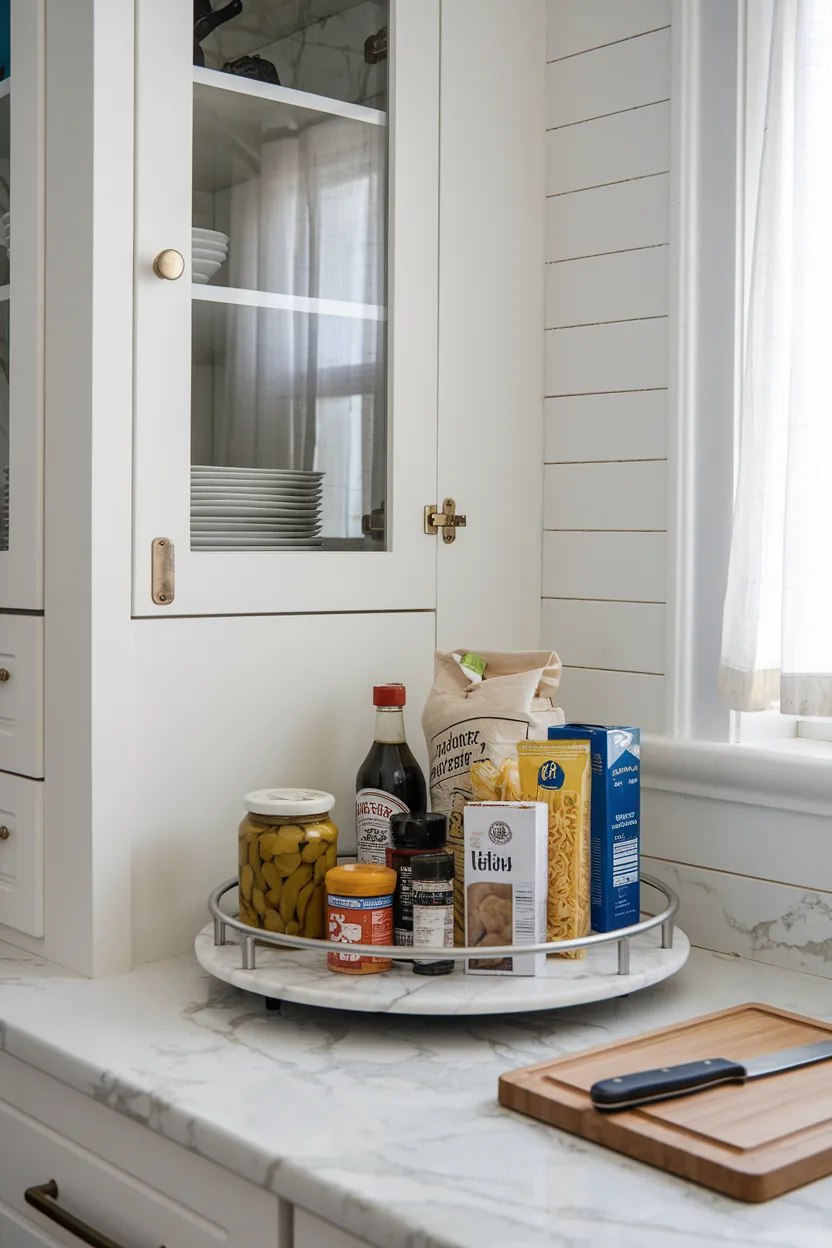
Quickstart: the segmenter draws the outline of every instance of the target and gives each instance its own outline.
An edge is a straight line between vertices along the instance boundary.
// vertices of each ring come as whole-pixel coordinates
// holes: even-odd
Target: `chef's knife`
[[[596,1082],[590,1089],[590,1099],[597,1110],[608,1112],[634,1108],[732,1082],[742,1083],[832,1058],[832,1040],[824,1040],[794,1048],[766,1054],[741,1063],[719,1058],[714,1058],[629,1074]]]

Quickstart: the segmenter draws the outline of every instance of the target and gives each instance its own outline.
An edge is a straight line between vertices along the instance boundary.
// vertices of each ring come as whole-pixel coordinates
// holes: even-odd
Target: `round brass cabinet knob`
[[[4,841],[10,838],[11,833],[8,827],[4,826],[0,826],[0,841]]]
[[[0,682],[8,682],[11,678],[11,674],[9,670],[4,667],[0,667]]]
[[[181,253],[174,249],[165,249],[156,256],[153,262],[153,270],[158,277],[167,280],[176,280],[183,275],[185,267],[185,262]]]

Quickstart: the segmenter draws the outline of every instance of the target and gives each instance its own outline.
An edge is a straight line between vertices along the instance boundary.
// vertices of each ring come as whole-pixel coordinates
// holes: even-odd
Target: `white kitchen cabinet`
[[[53,1215],[64,1211],[123,1248],[290,1248],[291,1208],[275,1196],[244,1181],[5,1054],[0,1054],[0,1230],[4,1230],[3,1213],[12,1223],[23,1247],[56,1243],[76,1248],[83,1237],[62,1227]]]
[[[123,1248],[297,1248],[366,1248],[366,1243],[316,1215],[245,1181],[205,1159],[5,1053],[0,1054],[0,1244],[4,1248],[77,1248],[78,1243],[96,1243],[96,1233]],[[61,1213],[81,1221],[93,1237],[85,1239],[80,1227],[68,1229]]]
[[[0,313],[0,610],[40,611],[43,607],[43,444],[44,432],[43,377],[44,255],[45,67],[44,0],[11,0],[10,63],[0,66]],[[3,58],[4,32],[0,29],[0,54]]]
[[[43,851],[44,829],[44,783],[0,771],[0,922],[37,938],[44,934],[44,860]]]
[[[44,360],[45,0],[12,0],[6,29],[0,21],[0,921],[37,938],[43,934],[43,853],[44,695],[43,691],[44,521]]]
[[[434,609],[438,543],[424,534],[425,506],[436,506],[438,297],[440,0],[378,0],[307,7],[272,4],[253,6],[201,44],[206,66],[194,66],[193,0],[136,0],[136,118],[134,615]],[[219,70],[228,57],[244,54],[277,67],[283,86]],[[207,492],[228,481],[228,469],[257,473],[245,499],[212,501]],[[389,34],[389,57],[367,63],[366,42]],[[317,508],[296,494],[314,479],[323,485]],[[276,473],[282,473],[283,509],[274,506]],[[174,570],[170,585],[160,571],[173,550]],[[253,549],[231,549],[244,536]],[[276,533],[288,548],[271,549]]]
[[[30,1222],[13,1213],[0,1202],[0,1243],[5,1248],[59,1248],[56,1240],[41,1231]]]
[[[366,1242],[358,1239],[337,1227],[298,1207],[294,1209],[294,1239],[293,1248],[366,1248]]]
[[[44,773],[43,676],[44,653],[43,649],[44,621],[42,616],[0,613],[0,770],[42,779]]]
[[[0,553],[0,613],[44,614],[43,735],[36,687],[12,705],[14,732],[0,738],[0,778],[7,767],[38,801],[22,859],[0,840],[0,936],[86,974],[102,975],[190,947],[208,889],[222,879],[242,793],[274,784],[312,784],[336,792],[344,847],[351,846],[353,779],[372,727],[371,685],[399,678],[410,683],[410,736],[416,749],[433,648],[531,649],[538,645],[540,598],[542,315],[544,0],[527,0],[519,22],[516,0],[244,0],[242,11],[203,42],[206,65],[194,65],[193,0],[12,0],[16,22],[36,51],[21,90],[41,105],[25,113],[35,138],[46,127],[45,216],[41,146],[31,143],[20,253],[35,277],[21,292],[14,267],[11,290],[11,551]],[[192,467],[319,473],[324,485],[289,509],[271,505],[286,485],[264,483],[270,513],[254,550],[212,542],[212,518],[199,510],[211,481],[190,482]],[[425,508],[451,498],[468,521],[452,543],[425,529]],[[223,64],[245,54],[276,64],[281,86],[223,71]],[[192,248],[192,228],[228,236],[227,254],[204,283],[207,247]],[[310,541],[321,493],[321,548],[269,549],[274,532]],[[23,568],[33,592],[13,588],[15,533],[27,535]],[[10,144],[13,197],[17,110],[12,86]],[[374,38],[387,26],[389,59],[375,61]],[[229,534],[246,531],[246,513],[223,517]],[[16,378],[32,400],[17,409]],[[15,435],[18,409],[30,423]],[[208,814],[195,816],[194,791]],[[35,329],[17,328],[18,310]]]

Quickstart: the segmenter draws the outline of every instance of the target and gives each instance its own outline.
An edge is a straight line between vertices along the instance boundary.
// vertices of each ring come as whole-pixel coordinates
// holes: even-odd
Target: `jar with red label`
[[[371,863],[356,863],[335,867],[326,872],[327,912],[327,940],[340,945],[363,944],[389,946],[393,944],[393,897],[396,885],[396,872],[389,868]],[[348,974],[366,974],[389,970],[392,966],[392,959],[338,950],[328,953],[328,969]]]

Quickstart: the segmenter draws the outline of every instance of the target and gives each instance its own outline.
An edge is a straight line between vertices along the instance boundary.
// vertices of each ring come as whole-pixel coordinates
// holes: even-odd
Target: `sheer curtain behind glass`
[[[243,467],[313,469],[324,472],[323,533],[351,537],[361,536],[361,514],[380,504],[384,494],[385,388],[385,320],[366,315],[334,315],[238,306],[226,327],[224,393],[214,415],[214,454],[216,463]],[[379,307],[385,303],[386,128],[333,117],[263,143],[259,177],[230,188],[227,219],[230,247],[227,279],[229,286]]]
[[[763,139],[753,229],[740,426],[740,457],[723,631],[720,690],[725,702],[736,710],[763,710],[778,702],[784,714],[832,716],[832,403],[828,363],[832,349],[832,3],[828,0],[774,0],[770,37]]]

